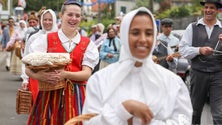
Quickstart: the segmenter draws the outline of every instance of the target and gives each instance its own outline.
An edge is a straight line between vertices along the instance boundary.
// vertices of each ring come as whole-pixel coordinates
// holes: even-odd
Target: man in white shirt
[[[177,59],[174,55],[176,54],[174,54],[179,43],[179,39],[174,36],[173,35],[171,32],[172,30],[173,20],[169,18],[166,18],[161,21],[161,25],[162,33],[159,34],[157,38],[157,40],[160,40],[158,41],[163,43],[159,45],[163,45],[165,42],[166,44],[165,48],[167,49],[167,54],[165,55],[167,55],[166,59],[168,66],[169,64],[168,69],[174,72],[176,72],[177,63]]]
[[[219,0],[206,0],[200,3],[203,7],[203,18],[194,23],[189,24],[184,33],[180,43],[179,50],[182,55],[186,58],[191,60],[191,99],[194,111],[193,116],[192,123],[196,125],[196,124],[200,124],[203,107],[207,97],[209,96],[210,100],[211,113],[212,113],[214,125],[221,125],[222,123],[222,76],[222,68],[221,55],[218,51],[220,52],[222,48],[221,44],[219,40],[219,36],[222,32],[222,27],[221,23],[217,18],[219,8],[222,8],[222,5]]]

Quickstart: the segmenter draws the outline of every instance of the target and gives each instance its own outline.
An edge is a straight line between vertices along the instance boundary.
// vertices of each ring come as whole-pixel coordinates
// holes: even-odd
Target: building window
[[[121,12],[126,13],[126,7],[125,6],[121,6],[120,10]]]

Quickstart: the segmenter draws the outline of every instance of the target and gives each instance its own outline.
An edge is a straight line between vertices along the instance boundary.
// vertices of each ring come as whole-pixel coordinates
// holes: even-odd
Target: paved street
[[[15,75],[12,75],[10,72],[6,71],[4,63],[1,65],[0,66],[0,104],[0,125],[26,125],[27,117],[27,115],[18,115],[16,112],[16,107],[15,109],[16,103],[15,105],[16,99],[16,94],[17,90],[21,85],[20,77]],[[2,60],[2,54],[0,51],[0,63]]]
[[[18,87],[19,89],[21,85],[20,76],[12,75],[10,72],[6,71],[4,63],[4,61],[1,66],[2,58],[2,54],[0,51],[0,103],[0,125],[26,125],[27,115],[17,115],[16,112],[15,104],[16,100],[16,94]],[[207,104],[204,108],[202,119],[202,125],[213,125],[212,122],[212,120],[210,110],[208,105]]]

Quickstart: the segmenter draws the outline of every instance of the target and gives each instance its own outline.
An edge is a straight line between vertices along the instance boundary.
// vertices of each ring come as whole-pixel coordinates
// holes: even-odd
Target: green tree
[[[150,0],[136,0],[136,8],[143,6],[149,8],[149,4]]]
[[[61,5],[63,4],[64,0],[26,0],[26,5],[25,12],[28,12],[32,10],[37,11],[43,6],[47,6],[46,7],[51,9],[55,11],[60,11]],[[17,5],[17,0],[13,0],[13,6],[16,7]]]
[[[200,6],[200,0],[191,0],[193,6]]]

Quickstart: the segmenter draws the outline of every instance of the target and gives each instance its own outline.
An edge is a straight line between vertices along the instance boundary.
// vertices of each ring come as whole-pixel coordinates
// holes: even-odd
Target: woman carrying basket
[[[93,69],[98,62],[99,56],[97,48],[92,41],[85,37],[80,36],[77,29],[80,23],[82,15],[81,14],[81,4],[74,0],[66,0],[62,6],[61,11],[61,15],[62,25],[58,32],[49,33],[37,39],[39,41],[30,45],[30,52],[37,51],[43,52],[58,53],[69,53],[72,61],[62,70],[56,70],[49,72],[45,72],[45,70],[41,70],[36,73],[31,70],[27,68],[26,72],[29,77],[36,79],[41,82],[52,84],[56,84],[61,81],[66,80],[66,87],[49,91],[39,91],[37,99],[32,110],[28,121],[28,125],[49,125],[47,124],[56,125],[62,125],[71,118],[81,114],[82,112],[82,106],[84,102],[85,96],[85,87],[86,81],[90,76]]]

